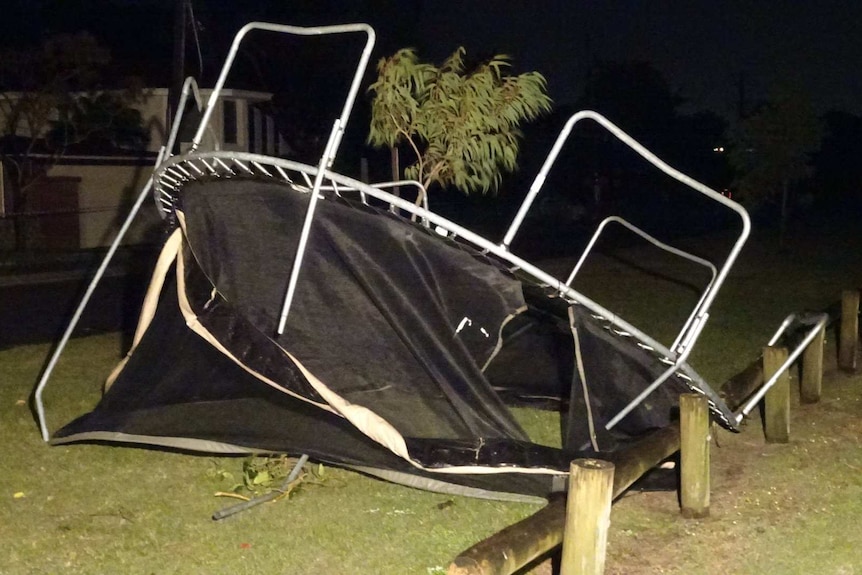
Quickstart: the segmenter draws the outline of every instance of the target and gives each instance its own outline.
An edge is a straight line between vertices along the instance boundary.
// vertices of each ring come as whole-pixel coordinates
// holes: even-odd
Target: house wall
[[[133,107],[141,112],[144,128],[148,131],[149,135],[148,151],[158,152],[167,139],[168,135],[166,127],[167,89],[150,89],[145,91],[141,101],[136,103]]]
[[[217,101],[200,145],[200,149],[221,149],[239,151],[250,151],[249,143],[248,125],[251,104],[268,102],[273,95],[265,92],[226,89],[222,91],[220,99]],[[145,89],[142,100],[133,106],[141,112],[145,126],[150,134],[149,151],[158,152],[169,136],[166,126],[166,114],[168,99],[168,90],[163,88]],[[226,100],[236,106],[236,142],[230,143],[225,142],[224,110]],[[196,105],[194,99],[191,95],[187,101],[184,117],[194,120],[186,132],[187,136],[180,141],[189,144],[198,126],[199,117],[193,112]],[[212,91],[208,89],[200,91],[202,105],[206,106]],[[271,119],[268,129],[274,131]]]
[[[224,143],[224,100],[235,102],[237,113],[237,142],[227,146],[221,145],[221,149],[234,149],[240,151],[247,151],[249,146],[248,129],[249,104],[268,102],[272,97],[272,93],[243,90],[224,89],[216,105],[201,144],[201,149],[212,149],[215,145]],[[143,90],[140,98],[129,105],[141,113],[143,125],[150,135],[147,151],[158,152],[166,142],[169,135],[166,122],[169,91],[165,88],[149,88]],[[13,92],[5,92],[0,100],[0,107],[8,107],[9,103],[20,96]],[[210,89],[200,90],[201,104],[205,107],[212,92]],[[196,105],[194,98],[190,96],[186,106],[187,115],[191,116]],[[6,114],[0,114],[0,132],[5,132]],[[29,132],[23,124],[19,126],[18,135],[30,137]]]
[[[168,91],[162,88],[145,90],[141,100],[133,106],[141,112],[144,125],[150,135],[149,140],[148,151],[157,152],[166,144],[169,134],[166,122],[166,113],[168,102]],[[213,148],[217,139],[221,139],[223,134],[221,102],[218,101],[210,122],[211,129],[205,133],[201,146],[207,148]],[[194,114],[195,103],[193,97],[187,101],[186,113],[187,121],[197,118]],[[209,93],[207,92],[201,95],[205,106]],[[186,133],[192,134],[194,130],[190,126]],[[190,141],[192,136],[180,139]],[[197,128],[197,121],[193,120],[194,128]]]
[[[114,165],[56,165],[51,168],[48,175],[80,178],[78,203],[79,215],[79,248],[86,249],[107,246],[112,242],[152,171],[152,166]],[[161,239],[161,220],[153,200],[147,199],[143,204],[138,215],[123,240],[123,244],[159,243]]]
[[[80,249],[104,247],[112,242],[153,169],[153,165],[142,165],[133,158],[105,157],[66,157],[49,169],[48,176],[79,178],[79,189]],[[249,124],[250,104],[270,101],[272,94],[261,92],[224,89],[210,117],[209,125],[200,144],[200,150],[219,149],[241,151],[250,151]],[[141,98],[131,106],[141,112],[144,127],[150,135],[147,152],[158,153],[166,143],[169,135],[166,125],[166,112],[168,104],[168,90],[164,88],[151,88],[144,90]],[[123,241],[123,244],[160,243],[161,220],[153,202],[147,200]],[[225,143],[224,101],[232,102],[236,109],[236,142]],[[185,115],[189,123],[181,133],[185,134],[181,141],[190,142],[201,118],[196,112],[195,98],[189,98]],[[212,90],[200,90],[202,105],[206,106]],[[275,131],[272,120],[268,117],[267,129]],[[264,133],[264,140],[274,140],[273,134]],[[179,148],[186,151],[189,146],[187,142]],[[0,113],[0,124],[4,117]],[[16,97],[7,93],[6,97]]]

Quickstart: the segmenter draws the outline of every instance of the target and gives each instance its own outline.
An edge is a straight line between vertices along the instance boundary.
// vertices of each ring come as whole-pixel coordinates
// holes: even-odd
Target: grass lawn
[[[210,520],[213,511],[234,502],[213,494],[230,489],[242,474],[242,459],[192,455],[126,447],[87,445],[49,447],[42,442],[27,402],[50,350],[47,344],[0,350],[0,461],[0,542],[0,573],[136,573],[425,574],[444,573],[449,561],[466,547],[539,509],[535,505],[483,501],[421,492],[329,467],[316,485],[306,481],[291,499],[268,504],[219,522]],[[859,448],[862,382],[832,374],[820,405],[795,409],[790,445],[765,445],[755,419],[741,435],[718,434],[721,447],[714,450],[713,515],[701,523],[680,519],[674,493],[632,494],[615,503],[609,545],[608,573],[855,573],[862,561],[857,517],[862,516],[862,456]],[[821,308],[837,300],[841,290],[862,285],[862,235],[854,229],[825,229],[792,238],[785,250],[779,253],[771,236],[755,234],[718,300],[691,363],[716,386],[756,358],[765,342],[788,312]],[[678,303],[695,297],[688,284],[697,274],[639,247],[597,256],[578,279],[575,286],[662,340],[671,340],[684,315],[674,311]],[[90,409],[98,399],[101,382],[121,355],[121,336],[112,333],[72,340],[44,396],[51,430]],[[534,435],[551,440],[557,423],[553,416],[527,412],[519,414]],[[701,253],[725,240],[715,237],[682,241],[681,246]],[[671,280],[631,269],[626,263],[653,263]],[[564,274],[572,262],[559,260],[545,263],[548,270]]]

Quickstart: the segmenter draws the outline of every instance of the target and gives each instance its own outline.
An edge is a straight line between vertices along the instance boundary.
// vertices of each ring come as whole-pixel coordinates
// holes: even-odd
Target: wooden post
[[[680,484],[681,514],[687,518],[701,518],[709,516],[710,496],[710,417],[707,399],[703,395],[693,393],[680,395],[680,457],[681,469]]]
[[[764,432],[767,443],[789,443],[790,396],[789,374],[786,370],[764,396]],[[781,347],[766,346],[763,351],[763,366],[764,378],[767,382],[779,369],[788,358],[788,349]]]
[[[505,528],[484,540],[478,542],[458,555],[448,567],[447,575],[511,575],[562,543],[566,509],[566,498],[559,495],[552,495],[547,506],[522,520]],[[675,422],[667,427],[655,430],[619,451],[607,454],[615,465],[613,497],[618,497],[645,473],[680,449],[680,422]],[[763,382],[763,362],[759,359],[722,385],[720,391],[730,409],[738,409],[743,403]]]
[[[825,326],[820,329],[818,333],[810,343],[804,352],[802,358],[802,371],[800,389],[800,398],[803,403],[815,403],[819,402],[821,394],[823,369],[823,350],[824,344]]]
[[[570,479],[566,510],[566,521],[562,547],[561,575],[602,575],[604,568],[613,489],[614,465],[610,462],[593,459],[577,459],[570,464]]]
[[[511,575],[542,555],[562,543],[566,519],[566,498],[552,495],[548,504],[534,514],[477,543],[457,556],[448,568],[447,575]],[[617,497],[648,471],[679,450],[680,429],[677,421],[667,427],[654,430],[639,440],[618,451],[607,454],[615,466],[613,478],[613,497]]]
[[[842,296],[838,367],[845,371],[855,371],[857,366],[859,325],[858,320],[860,300],[860,292],[856,290],[844,290]]]

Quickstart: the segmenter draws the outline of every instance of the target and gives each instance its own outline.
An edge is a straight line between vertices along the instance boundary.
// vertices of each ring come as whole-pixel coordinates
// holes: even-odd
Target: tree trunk
[[[12,204],[12,216],[14,224],[15,240],[15,244],[14,248],[17,253],[24,253],[29,247],[29,243],[28,239],[31,235],[28,229],[28,217],[25,213],[27,209],[26,193],[17,184],[12,192],[14,200]]]
[[[788,207],[789,183],[785,178],[782,185],[782,194],[780,216],[779,243],[779,249],[784,247],[787,224],[789,208]]]

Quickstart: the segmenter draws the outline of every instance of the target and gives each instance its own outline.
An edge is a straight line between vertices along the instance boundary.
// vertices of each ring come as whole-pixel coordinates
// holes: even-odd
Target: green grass
[[[218,458],[114,446],[78,445],[52,447],[43,444],[26,403],[49,347],[26,346],[0,352],[0,434],[7,439],[0,449],[3,466],[0,514],[0,537],[6,548],[0,559],[0,573],[312,573],[428,573],[442,567],[464,547],[537,510],[538,506],[457,498],[405,488],[335,468],[326,468],[321,485],[306,485],[290,500],[267,504],[216,523],[210,519],[212,512],[236,501],[214,497],[214,492],[229,490],[241,475],[242,458]],[[111,334],[72,340],[44,396],[52,429],[87,411],[99,398],[100,379],[118,359],[120,338]],[[232,473],[233,479],[217,477],[216,469]]]
[[[131,573],[241,573],[412,574],[442,573],[455,555],[479,540],[539,509],[533,505],[484,501],[428,493],[382,482],[347,471],[327,467],[322,485],[306,485],[290,500],[265,505],[219,522],[210,520],[213,511],[234,502],[212,494],[229,488],[241,474],[242,459],[190,455],[135,448],[96,445],[46,446],[41,440],[27,402],[51,347],[39,344],[0,351],[0,424],[2,473],[0,477],[0,573]],[[766,455],[745,459],[741,478],[723,485],[736,496],[715,494],[713,518],[702,524],[680,521],[673,494],[626,498],[614,507],[609,573],[661,573],[661,557],[691,566],[686,545],[703,537],[706,529],[724,530],[751,553],[745,559],[763,570],[743,569],[736,572],[838,573],[860,542],[842,535],[856,530],[862,492],[858,472],[858,438],[845,434],[836,445],[815,434],[819,419],[813,410],[808,425],[817,444],[795,444],[791,459],[802,470],[815,448],[839,453],[845,463],[831,468],[832,475],[811,478],[835,483],[829,499],[796,497],[800,507],[787,523],[773,525],[763,506],[768,488],[788,473],[785,463]],[[809,243],[802,238],[779,255],[770,241],[755,237],[718,300],[692,362],[708,380],[719,383],[751,362],[787,312],[823,307],[837,299],[841,289],[860,285],[862,251],[843,237]],[[643,262],[651,256],[636,249],[611,257],[603,256],[578,279],[599,301],[619,310],[648,332],[672,338],[678,317],[668,310],[692,291],[683,284],[625,270],[619,257]],[[101,382],[120,357],[121,338],[115,334],[73,339],[44,395],[51,430],[89,410],[98,400]],[[517,416],[540,443],[558,443],[557,418],[519,409]],[[637,555],[640,571],[612,571]],[[687,241],[691,248],[702,250],[722,237]],[[848,422],[859,416],[859,404],[841,406]],[[756,546],[733,530],[744,524]],[[768,570],[769,557],[781,556],[780,569]],[[678,573],[722,573],[703,566]],[[760,498],[761,505],[745,504],[745,498]],[[234,478],[219,477],[215,470],[227,471]],[[744,433],[737,441],[752,441]]]
[[[836,372],[833,360],[827,367],[822,401],[815,405],[792,405],[791,440],[788,444],[765,444],[756,416],[741,435],[720,431],[717,435],[718,442],[712,448],[710,517],[700,521],[681,520],[674,493],[632,494],[617,502],[613,510],[607,574],[644,575],[658,573],[669,575],[708,575],[730,573],[749,575],[772,573],[784,575],[849,574],[858,569],[862,533],[857,526],[862,509],[862,452],[859,441],[862,428],[862,375],[848,376]]]

